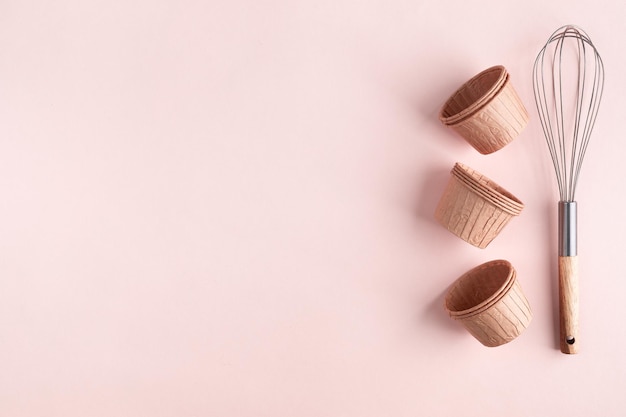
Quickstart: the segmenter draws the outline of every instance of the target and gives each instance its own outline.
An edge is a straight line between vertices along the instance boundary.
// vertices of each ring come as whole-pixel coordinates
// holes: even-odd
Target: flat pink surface
[[[626,332],[624,321],[626,230],[623,163],[626,146],[622,131],[626,65],[623,42],[626,7],[622,2],[544,1],[253,1],[8,1],[0,2],[0,416],[301,417],[464,416],[625,416]],[[581,317],[581,354],[567,357],[557,349],[556,246],[556,185],[532,98],[531,70],[535,55],[552,30],[568,22],[584,27],[597,45],[606,64],[606,92],[578,186]],[[444,313],[443,294],[455,278],[473,266],[500,257],[512,262],[535,313],[533,323],[517,340],[498,348],[486,349]],[[515,142],[493,155],[482,156],[436,120],[439,108],[454,89],[472,75],[494,64],[505,64],[532,120]],[[527,205],[485,251],[472,247],[435,224],[433,212],[455,160],[463,162],[498,181]]]

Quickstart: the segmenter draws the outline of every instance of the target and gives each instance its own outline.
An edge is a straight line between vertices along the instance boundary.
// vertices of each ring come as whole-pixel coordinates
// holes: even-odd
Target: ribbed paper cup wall
[[[507,261],[497,260],[481,265],[465,274],[454,283],[446,296],[446,309],[452,318],[458,321],[482,344],[489,347],[499,346],[509,342],[521,334],[529,325],[532,320],[532,311],[519,283],[515,271]],[[460,314],[459,307],[469,307],[465,311],[474,310],[466,314]],[[506,272],[506,264],[510,265],[510,272]],[[465,304],[458,301],[463,296]],[[504,284],[504,290],[501,289]]]
[[[491,196],[482,190],[471,186],[455,175],[453,170],[452,174],[436,209],[435,214],[436,220],[449,231],[469,243],[480,248],[485,248],[500,232],[512,218],[521,212],[520,208],[508,206],[504,200]]]

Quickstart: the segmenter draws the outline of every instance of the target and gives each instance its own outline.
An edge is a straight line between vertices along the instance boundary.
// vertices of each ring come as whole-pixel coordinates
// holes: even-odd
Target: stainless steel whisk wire
[[[575,26],[567,25],[556,30],[550,37],[536,58],[533,70],[533,88],[536,104],[545,138],[549,149],[556,175],[561,201],[574,201],[576,188],[582,165],[589,141],[596,119],[604,87],[604,64],[596,48],[586,33],[581,29]],[[563,101],[562,68],[562,60],[564,41],[568,38],[575,38],[578,50],[578,78],[577,83],[575,117],[573,126],[572,143],[569,153],[566,144],[567,139],[565,130]],[[554,50],[548,65],[552,64],[552,99],[553,107],[549,105],[544,74],[546,52],[552,42],[556,43]],[[592,84],[590,92],[586,90],[588,47],[593,55],[594,65]],[[555,119],[554,127],[551,119],[551,112]],[[582,130],[579,125],[584,122]],[[588,102],[585,110],[585,101]]]

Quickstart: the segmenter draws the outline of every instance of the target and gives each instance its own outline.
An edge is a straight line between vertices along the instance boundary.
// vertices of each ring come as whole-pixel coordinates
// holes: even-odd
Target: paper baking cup
[[[485,248],[500,232],[512,218],[520,214],[524,205],[510,193],[490,180],[465,165],[457,163],[451,172],[451,176],[437,207],[435,211],[435,219],[448,230],[465,241],[479,248]],[[477,182],[473,183],[458,174],[459,168],[487,181],[487,185]]]
[[[479,94],[482,90],[469,94],[463,94],[459,92],[470,88],[465,85],[481,85],[470,80],[446,102],[440,113],[440,119],[443,124],[453,129],[481,154],[490,154],[504,147],[518,136],[528,123],[528,113],[512,85],[509,74],[505,72],[504,81],[500,85],[501,73],[495,72],[492,77],[483,77],[484,79],[494,81],[490,87],[485,86],[483,94]],[[470,105],[466,102],[475,97],[475,102]],[[460,109],[464,105],[468,106]]]
[[[509,342],[519,336],[529,325],[532,320],[532,311],[519,283],[515,270],[509,262],[504,260],[497,260],[485,263],[465,273],[453,283],[445,297],[445,308],[451,318],[458,321],[482,344],[489,347],[499,346]]]

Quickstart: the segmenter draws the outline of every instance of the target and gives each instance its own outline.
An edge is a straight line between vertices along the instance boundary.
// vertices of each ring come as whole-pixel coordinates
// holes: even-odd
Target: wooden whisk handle
[[[574,354],[578,352],[580,342],[579,337],[578,314],[578,256],[559,256],[558,266],[559,284],[560,341],[560,346],[561,352],[568,354]]]

